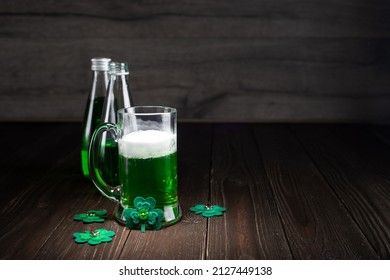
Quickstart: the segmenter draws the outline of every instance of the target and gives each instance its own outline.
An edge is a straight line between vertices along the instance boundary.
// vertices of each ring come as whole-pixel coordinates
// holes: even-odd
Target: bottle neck
[[[116,114],[119,109],[133,106],[133,102],[129,85],[129,74],[118,74],[120,75],[110,74],[110,80],[107,91],[107,94],[103,111],[103,115],[102,118],[104,122],[116,123]]]
[[[101,98],[105,98],[106,93],[109,82],[109,78],[108,71],[93,71],[93,83],[91,97],[96,98],[100,97]]]

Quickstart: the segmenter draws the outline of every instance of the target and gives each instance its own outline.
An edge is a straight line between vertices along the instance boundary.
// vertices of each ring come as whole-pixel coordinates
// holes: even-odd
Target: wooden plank
[[[387,19],[390,12],[389,5],[383,1],[350,0],[346,1],[327,1],[311,3],[299,1],[246,0],[242,1],[164,1],[131,2],[111,1],[106,3],[90,0],[77,2],[65,1],[60,4],[45,3],[33,4],[20,0],[0,2],[0,37],[2,48],[0,55],[6,70],[0,78],[2,89],[0,97],[0,120],[66,120],[81,121],[90,84],[89,59],[94,56],[109,56],[117,60],[129,61],[132,71],[132,84],[136,104],[149,104],[153,102],[178,108],[182,119],[289,121],[389,121],[388,109],[390,102],[387,92],[390,84],[387,74],[390,25]],[[24,110],[13,110],[22,103]]]
[[[203,97],[200,101],[194,94],[178,90],[165,88],[153,90],[138,91],[134,95],[138,105],[155,104],[174,107],[178,109],[178,113],[180,121],[197,121],[234,122],[286,122],[290,123],[303,122],[347,122],[362,123],[388,122],[390,118],[388,109],[390,105],[390,98],[383,96],[371,97],[367,96],[359,98],[338,96],[328,97],[323,96],[315,97],[302,96],[298,94],[267,92],[247,92],[241,91],[225,93],[210,93],[210,97]],[[0,96],[0,108],[7,108],[21,102],[30,102],[24,115],[8,112],[2,116],[4,120],[12,121],[30,118],[37,121],[46,120],[60,120],[81,121],[81,115],[84,109],[85,98],[81,97],[87,95],[84,91],[80,96],[57,105],[58,111],[42,110],[38,115],[34,112],[37,106],[41,105],[43,98],[45,106],[51,106],[56,102],[56,98],[41,96],[38,100],[28,94],[26,97],[18,96],[10,98]],[[64,100],[69,96],[66,94],[59,94],[58,98]],[[61,110],[64,114],[56,114]]]
[[[390,217],[390,196],[388,190],[390,186],[390,177],[388,171],[390,167],[390,153],[389,146],[376,137],[367,129],[361,126],[293,126],[294,130],[315,163],[340,198],[352,217],[357,223],[374,248],[383,259],[390,259]]]
[[[276,206],[272,192],[265,173],[264,167],[252,135],[249,126],[225,124],[216,126],[213,144],[211,181],[211,196],[210,203],[226,207],[228,211],[221,217],[209,218],[208,226],[207,259],[288,259],[292,258]]]
[[[305,95],[291,93],[273,92],[237,92],[235,93],[223,94],[214,97],[208,101],[200,104],[193,112],[189,111],[185,108],[179,108],[182,110],[189,113],[191,118],[201,120],[203,119],[218,122],[240,122],[244,121],[259,122],[289,123],[304,122],[322,123],[331,122],[350,122],[355,123],[364,122],[387,122],[390,118],[389,112],[386,108],[390,105],[390,98],[384,97],[366,97],[356,98],[352,96],[348,97],[342,96],[334,96],[330,97],[313,95],[309,97]]]
[[[172,34],[184,34],[181,36],[202,36],[206,33],[228,34],[226,36],[253,36],[250,32],[262,33],[268,36],[277,36],[281,33],[291,36],[303,36],[307,37],[320,36],[338,36],[342,37],[355,36],[377,36],[389,34],[387,17],[390,8],[385,1],[369,1],[359,0],[315,2],[287,1],[256,0],[230,1],[172,1],[124,2],[119,0],[102,3],[98,1],[88,0],[74,2],[66,1],[56,4],[50,2],[34,4],[24,0],[0,3],[0,9],[3,15],[23,15],[44,16],[57,18],[65,17],[124,21],[130,21],[134,28],[138,27],[139,22],[156,22],[163,19],[191,19],[191,23],[176,22],[174,26],[183,28],[165,29],[163,24],[146,30],[152,33],[144,33],[143,36],[172,36]],[[215,27],[214,21],[230,22],[231,23]],[[230,24],[238,21],[247,22],[244,26],[235,26]],[[102,26],[103,30],[114,31]],[[74,30],[79,28],[84,26],[77,26]],[[156,30],[167,31],[161,33]],[[191,30],[190,34],[184,31]],[[257,21],[257,25],[252,23]]]
[[[173,39],[182,38],[196,39],[213,38],[276,38],[280,39],[287,38],[369,38],[373,39],[389,37],[389,25],[386,21],[379,28],[371,25],[358,26],[346,16],[342,17],[343,23],[317,18],[279,18],[263,15],[250,17],[244,15],[228,16],[196,15],[192,16],[180,15],[167,15],[161,14],[147,18],[143,17],[134,19],[118,17],[118,12],[110,17],[100,16],[92,17],[85,14],[68,14],[59,12],[58,16],[48,13],[4,13],[0,14],[1,31],[0,38],[14,37],[19,38],[54,38],[63,39],[63,36],[75,38],[106,38],[110,40],[115,40],[117,35],[123,38],[169,38]],[[44,27],[45,33],[41,32],[34,27]],[[378,22],[377,17],[365,21]],[[73,30],[70,34],[68,30]]]
[[[0,259],[106,259],[117,258],[128,233],[114,221],[113,216],[114,204],[108,202],[87,180],[82,177],[77,160],[80,151],[76,150],[67,156],[64,161],[57,165],[41,179],[36,181],[30,186],[26,186],[19,198],[6,208],[7,214],[1,218]],[[111,243],[102,245],[98,248],[87,245],[78,245],[73,240],[73,232],[81,232],[103,227],[115,231],[117,235]],[[73,221],[73,214],[82,213],[92,209],[106,208],[109,213],[109,221],[103,225],[99,224],[83,225],[82,223]]]
[[[73,174],[57,185],[57,187],[64,197],[64,201],[60,202],[57,208],[52,209],[53,213],[51,219],[58,217],[64,217],[52,228],[53,232],[45,239],[43,244],[36,250],[31,258],[36,259],[118,259],[129,233],[125,228],[117,223],[114,216],[115,208],[115,204],[104,197],[99,193],[92,183],[80,177],[80,174]],[[87,244],[76,244],[73,239],[73,233],[88,230],[92,231],[101,228],[114,231],[115,235],[112,242],[98,245],[100,246],[91,246]],[[109,212],[105,223],[99,223],[85,224],[73,220],[73,216],[78,213],[84,213],[93,209],[105,209]],[[65,188],[79,188],[81,191],[67,193]],[[51,195],[46,200],[52,200],[54,195],[50,192]],[[72,206],[65,209],[64,203]]]
[[[294,258],[301,259],[377,259],[378,256],[356,222],[351,217],[331,187],[302,148],[287,126],[256,125],[254,129],[259,148],[263,157],[266,171],[272,187],[287,238]],[[312,143],[321,143],[316,138]]]
[[[79,136],[80,124],[52,124],[44,126],[44,130],[30,128],[42,126],[34,124],[27,124],[25,129],[19,130],[13,135],[17,138],[23,136],[26,131],[30,131],[29,137],[37,141],[31,140],[31,144],[22,147],[11,161],[10,174],[1,180],[7,185],[13,185],[9,192],[1,196],[2,205],[0,217],[1,224],[0,237],[0,259],[53,259],[110,258],[121,246],[117,245],[126,238],[120,237],[127,234],[116,230],[118,237],[111,245],[104,245],[98,250],[77,247],[77,253],[68,249],[76,245],[73,241],[73,232],[92,228],[73,221],[73,214],[89,211],[93,207],[103,207],[105,202],[90,182],[83,178],[80,167]],[[114,205],[107,205],[107,209],[112,213]],[[108,228],[118,227],[112,220]]]
[[[7,58],[4,67],[10,70],[0,77],[3,92],[0,97],[0,120],[7,120],[74,120],[81,121],[91,82],[88,57],[103,54],[96,47],[112,50],[106,55],[130,61],[132,70],[131,83],[133,90],[133,97],[137,104],[157,104],[178,107],[179,118],[186,119],[297,121],[330,121],[334,120],[351,121],[377,121],[390,119],[387,109],[390,105],[390,99],[386,93],[390,82],[382,72],[385,60],[375,58],[376,49],[388,46],[389,40],[354,40],[350,39],[331,41],[304,39],[271,40],[205,39],[194,42],[188,39],[122,39],[116,48],[110,48],[110,41],[98,39],[57,39],[48,43],[48,50],[42,49],[42,39],[28,43],[23,39],[5,39],[3,45]],[[34,73],[29,70],[36,68],[36,61],[32,59],[26,62],[26,56],[34,57],[38,60],[48,59],[54,63],[44,66]],[[69,66],[61,73],[53,71],[52,64]],[[25,105],[23,111],[12,110],[21,104]],[[81,49],[85,50],[84,54],[74,55]],[[209,51],[211,43],[214,52]],[[24,55],[14,51],[19,49]]]
[[[131,231],[129,236],[125,243],[119,259],[205,259],[206,235],[207,226],[205,219],[189,211],[189,208],[197,204],[208,202],[209,188],[210,158],[212,129],[212,124],[179,124],[178,131],[178,168],[179,198],[183,213],[183,218],[179,223],[163,229],[159,231],[148,231],[144,234],[139,231]]]
[[[78,160],[79,152],[74,141],[78,125],[58,125],[59,130],[67,128],[68,132],[61,134],[55,130],[35,130],[41,135],[34,139],[45,139],[45,132],[57,145],[50,152],[57,151],[61,146],[62,159],[51,157],[50,153],[42,153],[42,162],[53,162],[52,167],[32,181],[21,172],[18,179],[28,181],[15,198],[0,210],[0,259],[184,259],[261,258],[272,259],[297,258],[364,258],[369,259],[377,257],[371,246],[375,248],[382,258],[388,258],[388,224],[386,219],[389,200],[387,174],[390,152],[386,143],[372,135],[359,132],[360,127],[347,127],[313,130],[314,136],[309,135],[306,142],[299,137],[302,143],[317,143],[323,159],[311,162],[296,140],[284,126],[256,125],[255,130],[257,147],[248,125],[217,125],[214,136],[211,124],[179,124],[179,177],[181,204],[185,212],[183,219],[179,224],[159,231],[142,234],[138,231],[130,231],[119,225],[113,220],[113,204],[101,196],[95,188],[82,177]],[[72,232],[101,227],[116,230],[113,242],[98,246],[80,245],[73,243]],[[228,212],[222,217],[217,217],[207,220],[187,211],[189,207],[203,201],[228,206]],[[106,208],[110,213],[108,221],[103,224],[85,225],[72,220],[74,214],[97,208]],[[318,162],[331,162],[335,162],[336,171],[325,176],[316,169]],[[345,200],[330,182],[329,178],[347,185],[343,188],[350,191]],[[348,195],[352,203],[357,197],[361,204],[357,214],[350,211],[348,203]],[[36,142],[27,152],[27,158],[32,158],[41,152]],[[356,175],[352,172],[360,173],[361,185],[345,182]],[[367,226],[372,228],[365,229],[357,217],[365,211]],[[14,137],[27,130],[15,129]],[[11,178],[6,177],[5,184],[10,185]],[[209,184],[211,179],[212,188],[209,196]],[[59,134],[55,141],[54,134]],[[210,165],[211,152],[213,157]],[[47,143],[42,141],[42,147]],[[33,166],[34,159],[29,164]]]
[[[7,203],[2,209],[1,216],[0,243],[1,259],[31,259],[34,254],[51,234],[53,230],[65,217],[63,211],[69,211],[72,206],[71,201],[66,201],[65,197],[73,199],[81,194],[75,189],[73,189],[73,198],[71,195],[65,196],[64,193],[69,192],[69,188],[73,188],[73,184],[61,184],[58,179],[60,177],[66,182],[69,177],[69,169],[63,168],[61,170],[55,169],[47,173],[44,178],[37,179],[24,185],[15,198]],[[61,213],[55,213],[57,209],[61,209]]]

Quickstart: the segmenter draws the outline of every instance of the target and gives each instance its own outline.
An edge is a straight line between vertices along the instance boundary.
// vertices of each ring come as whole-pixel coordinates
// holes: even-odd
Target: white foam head
[[[127,158],[137,158],[142,159],[149,158],[153,158],[165,156],[170,154],[176,152],[176,139],[175,135],[169,132],[154,130],[147,130],[143,131],[138,131],[130,133],[122,137],[119,141],[119,154]]]

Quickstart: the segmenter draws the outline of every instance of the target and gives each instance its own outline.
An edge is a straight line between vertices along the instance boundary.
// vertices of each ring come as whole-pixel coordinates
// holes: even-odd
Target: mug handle
[[[98,145],[101,141],[102,133],[105,132],[110,133],[114,136],[114,140],[117,141],[119,133],[119,130],[115,124],[111,123],[103,123],[96,128],[92,136],[89,151],[88,165],[91,179],[94,184],[101,193],[106,197],[113,201],[118,202],[120,201],[120,186],[112,186],[108,185],[102,176],[100,169],[97,163],[98,162],[97,157],[99,153],[100,145]]]

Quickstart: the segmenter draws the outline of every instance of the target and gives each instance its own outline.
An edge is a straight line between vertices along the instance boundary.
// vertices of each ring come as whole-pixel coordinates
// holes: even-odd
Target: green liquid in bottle
[[[101,123],[101,118],[104,101],[104,97],[98,97],[93,100],[93,105],[89,99],[86,106],[85,114],[82,130],[83,136],[82,134],[81,149],[81,158],[82,170],[85,177],[89,178],[88,160],[89,150],[89,146],[92,135],[97,126]],[[92,109],[91,107],[92,104]]]

